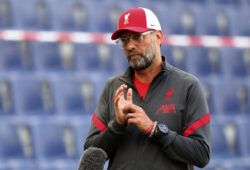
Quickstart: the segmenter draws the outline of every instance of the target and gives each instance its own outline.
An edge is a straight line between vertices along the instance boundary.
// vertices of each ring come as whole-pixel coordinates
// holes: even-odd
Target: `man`
[[[203,167],[209,162],[210,156],[210,116],[207,104],[200,83],[195,77],[176,68],[167,63],[160,50],[163,39],[163,33],[159,21],[152,11],[148,9],[138,7],[130,9],[121,15],[119,21],[118,30],[113,33],[112,40],[117,40],[117,44],[123,49],[130,66],[124,74],[113,77],[107,82],[101,96],[97,107],[93,115],[91,128],[85,144],[85,149],[91,146],[102,148],[106,151],[109,157],[109,170],[177,170],[194,169],[194,165],[199,167]]]

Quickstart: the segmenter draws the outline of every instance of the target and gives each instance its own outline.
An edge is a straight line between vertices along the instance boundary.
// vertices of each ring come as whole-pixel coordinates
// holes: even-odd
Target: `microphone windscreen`
[[[89,147],[89,148],[85,150],[80,160],[80,161],[79,165],[78,170],[103,170],[104,166],[108,156],[107,155],[105,151],[103,149],[94,147]]]

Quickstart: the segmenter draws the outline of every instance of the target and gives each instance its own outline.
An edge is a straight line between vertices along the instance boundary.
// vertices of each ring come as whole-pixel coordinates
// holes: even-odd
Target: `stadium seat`
[[[245,117],[245,119],[240,122],[239,123],[240,128],[241,128],[239,132],[240,132],[240,143],[239,143],[241,154],[245,157],[246,157],[250,158],[250,137],[248,129],[250,125],[249,116],[249,115]]]
[[[215,75],[219,75],[218,72],[220,71],[218,71],[220,67],[220,59],[218,55],[215,55],[215,51],[211,51],[215,49],[210,49],[202,47],[188,47],[187,50],[186,60],[187,64],[187,71],[199,77],[203,77]]]
[[[35,123],[32,128],[32,132],[34,136],[34,139],[36,151],[36,155],[38,159],[43,159],[47,160],[52,159],[64,159],[73,158],[75,155],[74,151],[75,152],[76,152],[75,148],[67,148],[67,142],[71,142],[65,140],[71,140],[71,137],[70,139],[66,138],[72,136],[65,136],[68,135],[73,135],[71,134],[67,134],[67,130],[71,130],[65,125],[61,124],[57,122],[49,122],[42,121]]]
[[[176,46],[172,47],[167,50],[166,59],[176,67],[184,71],[188,71],[187,70],[186,58],[187,52],[185,47],[181,47]],[[164,53],[163,55],[165,55]]]
[[[75,160],[79,161],[78,158],[75,141],[75,135],[70,125],[56,121],[35,121],[37,122],[33,123],[32,132],[33,136],[36,159],[39,165],[42,169],[49,169],[53,168],[54,169],[62,167],[72,166],[77,165],[76,161],[73,160]]]
[[[163,32],[166,34],[182,34],[195,35],[196,33],[196,27],[195,29],[196,21],[196,17],[194,14],[194,6],[188,5],[184,5],[184,3],[174,3],[170,6],[166,6],[163,1],[162,5],[161,3],[154,5],[155,11],[157,11],[162,27]]]
[[[214,120],[211,123],[212,132],[211,130],[212,136],[212,150],[211,154],[213,155],[213,158],[217,157],[226,157],[230,155],[232,155],[230,148],[230,147],[227,141],[226,136],[224,133],[224,130],[223,123],[220,123]]]
[[[74,66],[73,63],[73,47],[71,44],[67,43],[46,42],[32,42],[30,43],[30,47],[34,60],[34,66],[37,71],[61,71],[72,70]]]
[[[231,22],[230,24],[232,35],[237,36],[250,36],[250,19],[249,6],[248,8],[240,10],[235,10],[231,9],[230,12],[230,16]]]
[[[218,81],[215,83],[213,83],[212,94],[213,94],[212,99],[215,110],[218,114],[224,114],[229,115],[227,114],[236,115],[240,115],[245,113],[247,109],[247,92],[245,83],[243,82],[238,81],[222,80],[223,81]]]
[[[230,21],[227,10],[223,8],[219,8],[215,6],[216,7],[209,7],[205,9],[204,8],[200,8],[200,9],[195,11],[196,21],[196,31],[197,35],[217,35],[226,36],[230,35]]]
[[[83,77],[84,78],[63,77],[64,78],[57,77],[59,78],[55,79],[53,84],[55,93],[56,107],[57,113],[70,116],[75,115],[82,115],[90,113],[92,114],[96,102],[95,98],[96,88],[95,90],[95,85],[91,79],[91,77]]]
[[[89,22],[92,18],[89,13],[90,11],[88,10],[96,10],[94,9],[90,9],[87,2],[89,2],[90,1],[74,0],[63,0],[65,1],[58,0],[54,0],[52,1],[48,1],[49,4],[53,10],[51,12],[51,20],[52,28],[53,30],[64,31],[90,31],[89,25],[90,26]]]
[[[114,68],[114,72],[111,73],[113,74],[117,74],[125,72],[127,68],[129,65],[125,55],[122,49],[121,49],[116,45],[111,45],[109,46],[110,48],[110,55],[114,57],[112,57],[113,62],[112,67]]]
[[[113,62],[114,62],[113,58],[117,56],[113,56],[112,53],[110,46],[106,44],[75,44],[75,57],[76,67],[78,71],[87,72],[94,71],[109,72],[113,72],[115,67]]]
[[[123,12],[123,7],[122,9],[121,4],[125,4],[122,1],[118,3],[113,1],[107,1],[91,1],[91,3],[89,3],[89,16],[91,16],[91,18],[89,22],[90,24],[90,30],[93,32],[112,32],[116,30],[117,28],[118,21],[119,17],[125,10]]]
[[[216,114],[216,111],[214,106],[213,97],[214,93],[213,95],[213,80],[210,79],[212,78],[203,78],[205,79],[200,79],[203,89],[204,94],[207,100],[207,101],[209,108],[210,114],[212,115]]]
[[[20,42],[10,41],[6,41],[0,40],[0,70],[3,71],[18,71],[26,69],[28,66],[29,61],[25,61],[24,56],[22,56],[21,45],[20,47]]]
[[[16,126],[12,124],[0,122],[0,139],[1,137],[0,144],[0,160],[3,160],[23,158],[25,157],[25,154],[22,145],[21,141],[18,134],[17,128]]]
[[[45,78],[37,77],[35,78],[31,76],[23,74],[23,75],[18,76],[15,78],[13,78],[12,86],[13,88],[13,92],[15,107],[17,113],[23,115],[48,115],[53,113],[54,111],[53,100],[53,96],[51,90],[51,86],[49,80]]]
[[[0,169],[5,169],[10,169],[19,167],[26,167],[28,170],[28,167],[33,167],[34,165],[34,157],[33,146],[30,139],[31,139],[29,135],[29,128],[27,125],[18,123],[13,121],[2,121],[1,119],[0,126]]]
[[[174,47],[168,46],[163,46],[161,47],[162,55],[165,56],[166,61],[173,66],[176,66],[172,53],[172,48]]]
[[[211,146],[211,160],[208,165],[206,169],[211,169],[215,170],[220,169],[225,170],[229,169],[233,166],[237,165],[239,162],[238,158],[239,154],[239,133],[238,135],[239,130],[238,123],[237,124],[238,119],[236,118],[230,118],[227,116],[213,116],[211,120],[211,141],[212,139]]]
[[[0,12],[0,28],[3,29],[11,28],[12,26],[12,17],[11,12],[11,10],[12,12],[11,7],[12,9],[11,4],[9,0],[0,0],[0,7],[1,5]]]
[[[12,91],[9,80],[4,78],[0,78],[0,116],[4,115],[8,115],[13,113],[14,109],[13,108]]]
[[[231,48],[221,48],[220,47],[219,52],[221,56],[222,64],[222,74],[223,72],[224,76],[229,77],[235,79],[242,78],[246,78],[248,74],[247,63],[246,59],[244,56],[243,49]]]
[[[31,0],[33,1],[27,0],[21,0],[23,1],[15,0],[11,0],[9,1],[12,2],[13,9],[12,7],[13,22],[15,29],[34,30],[47,30],[51,28],[50,14],[51,10],[48,4],[47,0]]]
[[[83,154],[84,148],[84,144],[90,129],[91,123],[92,114],[90,115],[89,115],[79,118],[72,123],[73,128],[74,126],[74,131],[76,135],[76,139],[75,137],[77,148],[77,152],[79,157]]]

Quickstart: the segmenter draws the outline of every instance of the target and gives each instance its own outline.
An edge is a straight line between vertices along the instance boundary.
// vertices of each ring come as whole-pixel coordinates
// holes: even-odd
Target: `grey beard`
[[[153,42],[149,48],[148,48],[144,54],[143,53],[139,53],[135,51],[133,51],[129,52],[127,58],[128,62],[133,69],[137,71],[143,70],[149,67],[150,66],[151,66],[155,59],[156,55],[155,52],[156,54],[156,48],[154,43]],[[138,60],[131,60],[128,56],[132,54],[136,54],[141,56],[142,57]]]
[[[152,65],[153,62],[155,58],[155,55],[149,56],[151,57],[142,55],[142,58],[138,61],[132,61],[130,60],[128,61],[130,65],[134,70],[138,71],[143,70],[147,68]]]

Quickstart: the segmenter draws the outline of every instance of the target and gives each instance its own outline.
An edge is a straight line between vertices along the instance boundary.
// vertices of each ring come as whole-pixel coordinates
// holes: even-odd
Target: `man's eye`
[[[136,41],[140,39],[140,34],[136,34],[132,36],[132,39]]]
[[[124,43],[128,42],[127,41],[127,38],[121,38],[121,42]]]

